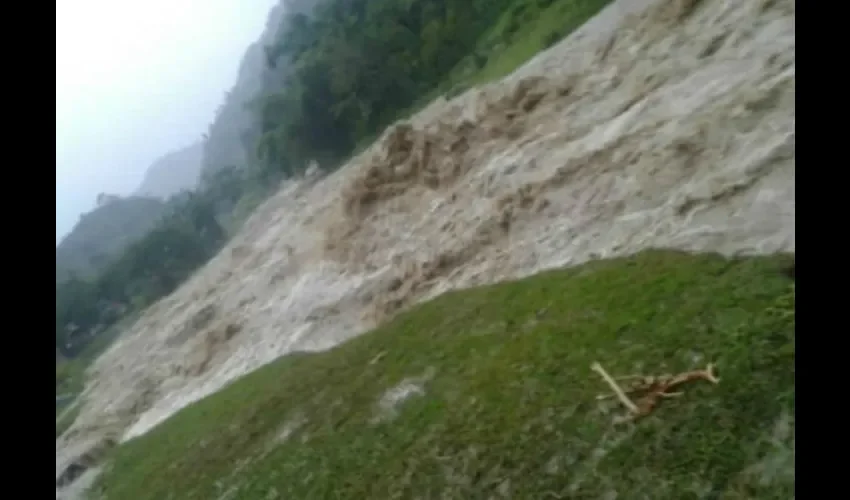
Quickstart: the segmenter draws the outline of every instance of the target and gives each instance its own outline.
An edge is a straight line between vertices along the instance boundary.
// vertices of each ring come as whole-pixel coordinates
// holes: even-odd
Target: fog
[[[93,208],[98,192],[128,195],[139,185],[148,166],[161,155],[190,144],[206,131],[225,92],[234,84],[239,63],[246,48],[260,36],[269,10],[278,0],[150,0],[146,2],[131,2],[124,0],[58,0],[56,21],[56,244],[75,224],[80,214]]]

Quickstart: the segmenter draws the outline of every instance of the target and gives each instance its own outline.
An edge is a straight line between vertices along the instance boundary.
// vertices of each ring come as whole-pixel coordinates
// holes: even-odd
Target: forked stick
[[[640,411],[636,404],[630,400],[623,390],[617,383],[604,369],[599,362],[594,362],[591,366],[592,370],[600,374],[600,375],[610,387],[624,406],[633,414],[638,414]]]
[[[713,363],[708,363],[706,370],[696,370],[682,373],[673,377],[667,381],[667,387],[669,388],[697,380],[705,380],[713,384],[718,384],[720,380],[714,372],[715,366]]]

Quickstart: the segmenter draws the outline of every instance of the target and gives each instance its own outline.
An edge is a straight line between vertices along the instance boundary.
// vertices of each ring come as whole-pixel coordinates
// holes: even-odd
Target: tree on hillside
[[[269,65],[273,67],[283,58],[291,68],[285,79],[267,84],[265,95],[257,109],[257,122],[262,125],[257,151],[266,168],[279,169],[291,175],[300,171],[313,158],[325,164],[340,160],[352,152],[357,143],[375,134],[397,117],[399,113],[440,83],[457,63],[470,52],[485,29],[492,24],[510,2],[506,0],[337,0],[320,3],[311,16],[297,14],[287,17],[278,38],[265,50]]]

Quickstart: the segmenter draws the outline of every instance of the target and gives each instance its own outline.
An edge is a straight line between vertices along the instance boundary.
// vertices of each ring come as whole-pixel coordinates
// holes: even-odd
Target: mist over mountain
[[[203,143],[199,141],[194,144],[179,150],[171,152],[157,159],[147,170],[142,182],[133,195],[166,199],[184,190],[193,190],[197,187],[200,175]]]
[[[166,211],[166,204],[161,200],[151,197],[133,196],[124,198],[106,194],[100,194],[96,208],[82,215],[70,233],[61,240],[56,249],[56,283],[66,280],[71,276],[86,277],[94,275],[106,267],[114,257],[147,234],[157,223]]]

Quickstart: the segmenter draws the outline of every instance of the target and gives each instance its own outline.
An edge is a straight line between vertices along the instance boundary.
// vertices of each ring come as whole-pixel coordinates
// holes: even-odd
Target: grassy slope
[[[146,435],[119,447],[96,489],[108,499],[204,499],[223,498],[373,499],[408,498],[615,498],[681,499],[686,498],[792,498],[794,483],[794,282],[782,273],[788,257],[734,259],[651,250],[626,259],[593,262],[573,269],[548,272],[524,280],[446,294],[403,314],[381,328],[324,353],[288,356],[240,379],[215,395],[188,407]],[[589,367],[597,359],[613,374],[678,372],[716,361],[722,380],[716,387],[702,382],[686,387],[683,398],[668,400],[652,415],[634,425],[612,426],[612,416],[622,411],[613,403],[595,401],[607,389]],[[381,396],[406,381],[423,389],[389,411],[379,407]]]
[[[509,9],[485,36],[481,40],[477,52],[487,56],[487,63],[479,70],[462,79],[463,85],[479,85],[502,77],[512,72],[540,51],[550,46],[572,32],[606,6],[612,0],[517,0],[513,8]]]

